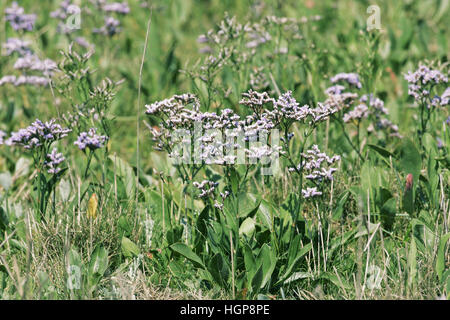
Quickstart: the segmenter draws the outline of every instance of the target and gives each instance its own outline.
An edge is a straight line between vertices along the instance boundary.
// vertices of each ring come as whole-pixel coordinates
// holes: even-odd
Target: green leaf
[[[378,153],[380,155],[383,157],[388,158],[390,157],[395,158],[395,155],[389,151],[379,146],[371,144],[368,144],[367,146]]]
[[[287,279],[282,283],[284,284],[288,284],[297,280],[301,279],[312,278],[313,276],[314,275],[308,272],[295,272]]]
[[[121,246],[122,250],[122,254],[127,258],[131,258],[140,254],[140,250],[138,246],[136,244],[126,237],[122,237]]]
[[[212,259],[209,265],[209,266],[208,270],[213,278],[217,283],[223,287],[225,287],[227,283],[230,273],[229,266],[224,258],[221,253],[217,253]]]
[[[399,149],[400,169],[406,174],[412,173],[413,177],[414,183],[415,185],[418,181],[422,164],[421,156],[418,150],[415,145],[411,140],[405,139]]]
[[[245,244],[243,250],[244,248],[244,261],[247,279],[248,283],[251,283],[252,278],[256,271],[256,264],[254,256],[252,251],[250,247],[246,244]]]
[[[312,245],[313,244],[309,243],[307,244],[297,252],[297,255],[293,262],[290,264],[282,277],[280,277],[279,281],[276,283],[279,284],[285,281],[292,273],[298,261],[307,253],[312,249]]]
[[[116,170],[116,174],[120,177],[125,187],[126,194],[129,198],[133,197],[135,192],[136,182],[135,176],[132,168],[126,161],[114,155],[110,155],[109,158],[112,163],[112,167]]]
[[[255,222],[252,217],[251,219],[250,217],[243,221],[239,229],[239,236],[245,235],[249,237],[255,232]]]
[[[121,215],[118,220],[118,224],[119,234],[122,236],[130,236],[133,228],[132,226],[125,215]]]
[[[265,243],[262,247],[260,252],[258,256],[258,260],[261,260],[262,265],[263,269],[263,278],[261,284],[261,288],[265,286],[269,281],[275,268],[276,264],[276,255],[274,251],[275,250],[271,248],[266,244]]]
[[[103,247],[99,245],[95,248],[95,249],[91,257],[88,270],[90,277],[98,276],[101,277],[105,272],[108,266],[108,254],[107,250]]]
[[[263,266],[261,265],[253,277],[251,283],[251,287],[253,295],[258,293],[262,283],[263,279]]]
[[[182,243],[175,243],[170,246],[170,249],[178,253],[186,258],[191,261],[194,265],[198,267],[203,267],[201,268],[206,269],[204,264],[203,262],[198,255],[193,252],[188,246]]]
[[[238,217],[241,218],[251,217],[255,215],[258,209],[260,204],[260,200],[253,194],[241,192],[238,196],[238,202],[237,200],[238,208]]]
[[[417,272],[417,249],[415,240],[412,237],[410,247],[407,259],[408,271],[408,286],[413,286]]]
[[[342,218],[343,213],[345,204],[347,201],[350,194],[349,190],[343,193],[343,194],[339,200],[336,207],[334,208],[332,217],[334,221],[335,220],[338,220]]]
[[[446,233],[448,234],[442,236],[440,240],[436,262],[436,271],[440,281],[441,279],[442,281],[442,277],[445,267],[445,258],[446,260],[445,253],[445,248],[447,243],[450,239],[450,233]]]
[[[381,214],[383,225],[383,227],[387,230],[391,230],[394,222],[397,210],[396,207],[396,199],[394,198],[389,198],[384,204],[381,209]]]

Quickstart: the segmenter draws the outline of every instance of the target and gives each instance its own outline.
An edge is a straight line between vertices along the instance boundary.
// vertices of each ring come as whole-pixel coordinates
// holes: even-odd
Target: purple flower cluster
[[[342,81],[346,82],[350,85],[355,87],[359,89],[361,89],[362,85],[359,80],[359,75],[356,73],[339,73],[330,79],[333,84],[338,83],[336,82]]]
[[[447,87],[443,94],[439,97],[439,105],[444,106],[450,105],[450,87]]]
[[[352,110],[348,112],[343,115],[343,121],[347,123],[351,121],[352,120],[354,120],[358,122],[362,120],[363,118],[367,118],[369,113],[369,110],[366,104],[359,104]]]
[[[9,22],[12,28],[17,31],[29,31],[33,30],[36,19],[36,14],[24,14],[24,8],[19,6],[17,2],[13,2],[11,7],[5,9],[5,13],[6,17],[6,21]]]
[[[92,31],[95,33],[101,34],[109,36],[112,36],[121,32],[122,29],[118,26],[120,26],[120,21],[112,17],[105,17],[105,25],[100,28],[96,28]]]
[[[49,78],[45,77],[35,76],[26,76],[22,75],[17,77],[13,75],[8,75],[1,78],[0,79],[0,86],[9,83],[15,86],[25,85],[42,86],[47,86],[50,82]]]
[[[368,95],[364,95],[360,98],[360,102],[361,102],[367,105],[372,109],[375,110],[372,112],[378,116],[379,116],[383,114],[386,115],[388,114],[388,109],[384,107],[384,103],[383,101],[372,94]]]
[[[113,3],[106,3],[102,5],[102,10],[106,12],[113,12],[121,14],[128,14],[130,11],[130,9],[127,2],[121,2],[123,3],[117,2]]]
[[[339,111],[344,111],[343,117],[343,121],[347,123],[354,121],[359,122],[363,119],[370,118],[374,122],[369,124],[368,131],[371,132],[375,130],[374,124],[376,124],[376,128],[390,131],[390,136],[402,137],[398,133],[398,127],[387,119],[382,117],[388,114],[388,109],[384,106],[384,102],[373,94],[366,95],[362,95],[357,104],[358,94],[350,92],[346,92],[346,87],[339,84],[335,84],[325,90],[325,93],[328,97],[324,103],[331,108],[335,108]],[[354,73],[341,73],[331,78],[331,83],[336,83],[340,81],[344,81],[357,88],[360,89],[361,85],[358,74]],[[353,109],[349,110],[353,105]]]
[[[12,55],[13,53],[17,53],[21,56],[25,56],[31,54],[31,50],[29,46],[30,46],[31,42],[26,40],[22,40],[17,38],[8,38],[6,42],[3,46],[5,50],[5,55],[8,56]]]
[[[81,12],[81,8],[79,7],[70,0],[64,0],[60,3],[60,7],[56,10],[50,13],[50,17],[60,20],[59,24],[58,25],[58,32],[59,32],[63,34],[68,34],[73,32],[77,30],[77,28],[72,28],[67,26],[65,22],[66,19],[71,15],[73,15]]]
[[[46,160],[43,164],[48,168],[47,172],[51,174],[55,174],[59,173],[62,169],[58,166],[65,160],[65,158],[62,153],[58,153],[57,148],[53,148],[52,152],[51,153],[46,155]]]
[[[18,58],[14,65],[14,69],[23,70],[38,71],[42,72],[46,76],[51,76],[57,68],[57,64],[53,60],[49,59],[41,60],[35,55],[26,55],[26,56]]]
[[[200,192],[199,198],[204,198],[208,197],[213,196],[215,189],[218,185],[218,183],[213,181],[205,180],[201,181],[203,182],[193,182],[193,186],[199,190]]]
[[[275,125],[285,120],[304,122],[309,121],[309,123],[317,123],[324,120],[339,110],[330,104],[319,104],[315,109],[307,105],[300,106],[293,96],[291,90],[281,95],[277,100],[269,96],[267,92],[259,93],[251,90],[247,93],[243,93],[243,98],[240,103],[252,109],[255,115],[266,121],[268,129],[275,127]],[[266,108],[271,106],[271,109]]]
[[[314,187],[302,190],[302,195],[306,198],[322,195],[322,192],[317,190],[316,188],[327,181],[333,181],[333,175],[337,170],[337,168],[331,166],[340,160],[340,156],[336,155],[331,157],[320,151],[317,145],[313,145],[311,149],[302,154],[303,161],[295,168],[289,168],[289,171],[294,172],[294,171],[298,172],[303,171],[305,178],[312,182],[314,185]]]
[[[152,128],[152,134],[157,144],[156,148],[160,151],[166,149],[169,153],[169,157],[176,159],[181,157],[180,150],[172,150],[172,145],[180,143],[186,144],[182,137],[195,136],[196,124],[207,131],[195,139],[199,143],[199,160],[204,161],[208,164],[234,164],[237,157],[229,154],[223,155],[223,149],[230,151],[241,148],[248,159],[253,163],[257,160],[266,159],[284,152],[280,146],[255,145],[245,147],[240,144],[246,142],[252,143],[264,137],[268,138],[272,129],[276,128],[280,123],[285,122],[289,125],[295,121],[314,123],[325,120],[329,116],[338,110],[320,103],[315,109],[305,105],[301,107],[289,91],[275,99],[265,92],[261,93],[251,90],[244,94],[240,103],[250,108],[254,113],[243,118],[229,109],[223,109],[220,113],[210,112],[199,112],[200,106],[197,96],[190,94],[176,95],[170,98],[146,106],[146,114],[158,117],[162,120],[158,129]],[[235,143],[233,138],[237,138],[241,143]],[[225,134],[227,142],[221,141]]]
[[[84,151],[87,148],[91,150],[92,151],[97,149],[102,148],[108,139],[108,137],[106,136],[98,135],[96,132],[96,128],[90,128],[88,132],[81,132],[74,144],[78,146],[80,150]]]
[[[408,88],[408,94],[414,97],[415,100],[420,103],[427,102],[431,102],[426,106],[429,108],[431,103],[432,106],[437,106],[438,104],[442,104],[442,97],[436,96],[431,96],[431,89],[437,85],[448,83],[448,77],[444,75],[441,71],[430,68],[424,65],[420,65],[418,69],[413,72],[409,71],[408,73],[404,75],[405,79],[409,83]],[[448,103],[448,98],[444,102]]]
[[[63,128],[53,119],[45,123],[38,119],[30,125],[26,129],[21,129],[17,132],[13,132],[10,138],[5,142],[9,145],[20,145],[27,149],[33,149],[38,148],[46,144],[50,144],[55,141],[59,140],[66,136],[72,130]]]

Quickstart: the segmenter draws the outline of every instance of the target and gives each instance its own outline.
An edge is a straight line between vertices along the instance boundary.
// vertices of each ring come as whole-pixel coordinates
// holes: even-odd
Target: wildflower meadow
[[[395,299],[450,300],[450,168],[449,1],[255,0],[85,0],[0,1],[0,299],[73,299],[314,300]]]

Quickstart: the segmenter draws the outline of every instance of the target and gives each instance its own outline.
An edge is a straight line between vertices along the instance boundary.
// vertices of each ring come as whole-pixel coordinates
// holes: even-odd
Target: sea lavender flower
[[[85,49],[90,49],[94,47],[94,45],[90,43],[83,37],[76,37],[74,41],[79,45],[82,47],[87,48]]]
[[[8,145],[20,145],[27,149],[33,149],[38,148],[46,144],[50,144],[55,141],[59,140],[66,136],[71,131],[70,129],[62,128],[61,125],[57,124],[55,118],[45,123],[38,119],[30,125],[26,129],[21,129],[17,132],[13,132],[7,142]]]
[[[56,68],[57,70],[57,65],[54,61],[50,59],[40,60],[37,56],[33,55],[29,55],[22,57],[18,58],[14,65],[14,69],[23,70],[40,71],[47,76],[51,76]]]
[[[47,86],[50,82],[49,78],[45,77],[35,76],[21,76],[17,77],[13,75],[8,75],[1,78],[0,79],[0,86],[9,83],[15,86],[25,85],[42,86]]]
[[[218,183],[213,181],[208,180],[204,180],[201,182],[193,182],[193,186],[199,190],[200,192],[199,198],[204,198],[209,197],[214,195],[215,188],[218,186]]]
[[[432,69],[424,65],[420,65],[418,69],[413,72],[409,71],[408,73],[404,75],[405,80],[409,83],[408,88],[408,94],[413,97],[418,102],[422,102],[425,100],[429,100],[433,103],[430,95],[431,87],[441,84],[448,83],[448,77],[438,70]],[[429,108],[429,104],[427,107]]]
[[[16,38],[8,38],[6,42],[7,43],[2,44],[5,49],[5,56],[9,56],[16,52],[17,53],[21,56],[23,56],[28,55],[32,53],[31,49],[29,47],[31,43],[31,42],[27,40],[23,40]]]
[[[360,121],[364,118],[368,118],[369,111],[367,105],[363,104],[359,104],[352,110],[344,114],[343,119],[344,122],[350,122],[351,120]]]
[[[322,191],[317,191],[317,187],[322,186],[325,182],[334,180],[333,174],[337,171],[337,168],[331,166],[340,160],[340,156],[336,155],[331,157],[320,151],[317,145],[313,145],[312,148],[301,154],[303,159],[301,164],[294,168],[294,167],[289,168],[289,171],[296,172],[305,174],[305,178],[315,186],[311,188],[309,187],[302,190],[302,195],[306,198],[322,195]]]
[[[369,107],[374,109],[374,114],[378,116],[382,114],[388,114],[388,109],[384,107],[384,102],[380,99],[376,97],[372,94],[368,95],[364,95],[360,98],[360,102],[362,102],[369,106]]]
[[[46,160],[43,164],[48,168],[47,172],[51,174],[55,174],[59,173],[62,169],[58,166],[65,160],[65,158],[62,153],[58,153],[57,148],[53,148],[52,152],[51,153],[46,155]]]
[[[339,73],[330,79],[333,84],[339,82],[339,81],[343,81],[346,82],[352,86],[357,87],[355,88],[361,89],[362,85],[359,80],[359,75],[356,73]]]
[[[445,106],[450,105],[450,87],[447,87],[443,94],[441,95],[440,99],[440,103],[438,103],[442,106]]]
[[[5,9],[5,18],[10,24],[13,29],[17,31],[21,31],[22,30],[27,31],[31,31],[34,27],[36,16],[35,14],[24,14],[24,8],[19,6],[17,2],[13,2],[11,7]]]
[[[130,9],[127,2],[121,2],[123,3],[117,2],[113,3],[109,3],[103,4],[102,9],[103,11],[108,12],[113,12],[121,14],[128,14],[130,11]]]
[[[109,36],[112,36],[121,32],[120,23],[120,21],[112,17],[105,17],[105,25],[100,28],[96,28],[92,31],[95,33],[101,34]]]
[[[108,139],[108,137],[106,136],[98,135],[96,132],[96,128],[90,128],[88,132],[81,132],[74,144],[78,146],[80,150],[85,151],[86,149],[87,148],[93,151],[97,149],[102,148]]]
[[[338,95],[342,93],[345,89],[345,87],[341,85],[335,85],[326,89],[325,92],[328,95]]]
[[[307,187],[305,191],[305,189],[302,189],[302,195],[305,199],[310,198],[312,198],[317,196],[321,196],[322,194],[322,192],[317,190],[317,187],[312,187],[314,188]]]

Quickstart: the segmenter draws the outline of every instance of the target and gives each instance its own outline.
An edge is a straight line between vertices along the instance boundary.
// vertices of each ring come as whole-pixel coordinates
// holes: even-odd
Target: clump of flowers
[[[8,38],[6,42],[7,43],[2,44],[5,51],[4,55],[9,56],[13,54],[13,53],[17,53],[20,56],[24,56],[28,55],[32,53],[32,51],[30,48],[31,42],[27,40],[23,40],[18,38]]]
[[[199,190],[200,192],[199,197],[202,198],[208,197],[213,195],[215,191],[215,189],[218,185],[218,183],[213,181],[205,180],[201,181],[203,182],[193,182],[193,186]]]
[[[121,22],[113,17],[105,17],[104,20],[105,21],[104,25],[100,28],[96,28],[92,31],[95,33],[101,34],[103,35],[112,36],[121,32],[120,23]]]
[[[22,146],[26,149],[30,150],[40,148],[47,149],[52,143],[65,137],[71,130],[63,127],[57,123],[55,119],[46,122],[36,119],[36,121],[26,128],[21,129],[17,132],[13,132],[7,142],[8,145],[18,145]]]
[[[359,79],[359,75],[356,73],[339,73],[330,79],[330,81],[334,84],[338,83],[339,82],[345,82],[354,87],[358,89],[362,89],[362,85]]]
[[[50,195],[53,191],[53,207],[55,210],[55,190],[56,184],[62,176],[63,170],[60,166],[65,159],[63,155],[58,152],[56,148],[52,149],[52,145],[66,137],[71,130],[63,127],[57,123],[55,119],[46,122],[36,119],[30,126],[11,133],[11,137],[5,141],[8,146],[20,146],[30,151],[34,161],[34,165],[38,173],[35,180],[37,205],[42,218],[44,217]],[[46,177],[45,172],[51,176]]]
[[[89,170],[93,155],[96,150],[104,147],[106,142],[108,141],[108,137],[104,135],[99,135],[96,128],[91,128],[86,132],[81,132],[77,139],[74,143],[79,149],[85,153],[87,152],[87,163],[84,175],[86,179],[88,176]]]
[[[427,130],[427,125],[434,109],[439,106],[445,106],[449,104],[450,89],[447,87],[443,93],[439,95],[439,89],[448,83],[448,76],[439,70],[431,68],[425,65],[420,64],[417,70],[413,72],[411,71],[404,75],[405,79],[408,83],[408,94],[414,98],[415,102],[419,105],[420,111],[420,130],[418,133],[420,144],[422,144],[422,139],[423,135]]]
[[[191,156],[192,146],[195,154],[193,162],[186,162],[176,163],[177,170],[185,183],[191,182],[204,165],[219,165],[223,168],[227,194],[223,194],[223,199],[231,194],[233,199],[237,199],[236,188],[241,187],[234,182],[234,192],[232,186],[231,178],[236,165],[245,163],[247,173],[250,167],[257,164],[261,164],[261,175],[274,174],[263,165],[271,164],[270,170],[275,168],[279,155],[283,156],[293,165],[297,158],[290,153],[290,141],[294,135],[290,130],[294,123],[305,126],[306,131],[303,137],[303,147],[308,137],[320,123],[339,110],[327,104],[319,104],[315,109],[307,105],[299,105],[290,90],[276,98],[271,97],[267,92],[259,92],[251,90],[243,94],[240,104],[247,107],[252,113],[242,118],[231,109],[224,109],[219,112],[202,112],[198,98],[191,94],[175,95],[171,98],[156,102],[146,106],[146,114],[153,119],[159,119],[159,126],[150,127],[158,150],[165,150],[170,158],[178,160],[184,159],[186,153]],[[313,173],[317,176],[315,180],[316,184],[326,179],[331,179],[335,170],[330,165],[337,161],[338,157],[329,158],[317,150],[316,160],[317,164],[326,159],[328,166],[316,167],[317,171],[308,172],[308,178],[313,179]],[[200,190],[200,198],[211,198],[215,200],[214,206],[221,210],[224,204],[216,200],[214,190],[217,185],[205,179],[202,183],[195,182],[193,186]],[[312,161],[309,150],[300,160],[302,164],[294,170],[303,178],[303,170],[310,170],[311,164],[303,163],[302,158]],[[303,189],[313,194],[315,190]],[[299,194],[303,187],[300,180]],[[280,146],[278,139],[284,142]],[[284,136],[279,137],[280,130]],[[323,188],[315,191],[322,192]]]
[[[70,0],[63,0],[60,4],[59,8],[56,10],[50,13],[51,17],[59,20],[58,26],[57,28],[58,32],[62,33],[63,34],[68,34],[76,31],[78,29],[76,28],[69,27],[66,23],[66,21],[70,15],[78,14],[81,12],[81,8],[79,7],[74,3]]]
[[[358,73],[340,73],[330,78],[332,85],[325,90],[327,97],[324,104],[337,110],[336,117],[337,123],[342,127],[344,136],[363,161],[360,148],[360,131],[366,124],[368,133],[375,133],[377,129],[382,130],[390,137],[402,138],[398,133],[398,127],[385,117],[388,115],[388,110],[381,99],[372,94],[366,94],[359,96],[358,91],[363,87]],[[354,143],[347,133],[344,124],[353,124],[356,128],[356,143]]]
[[[24,73],[18,76],[14,75],[5,75],[0,78],[0,87],[6,84],[10,84],[14,86],[31,85],[36,87],[47,86],[50,82],[50,78],[53,74],[56,68],[56,63],[49,59],[40,60],[30,47],[31,41],[15,38],[8,38],[5,44],[3,44],[6,56],[10,56],[17,52],[19,56],[14,65],[14,69],[22,71]],[[18,6],[17,2],[13,2],[12,6],[5,10],[6,19],[17,32],[32,31],[37,16],[33,14],[25,14],[23,8]],[[40,74],[32,74],[37,71]]]
[[[36,19],[36,14],[25,14],[24,8],[19,6],[17,2],[13,2],[11,7],[5,9],[5,18],[7,22],[9,22],[12,28],[17,31],[29,31],[33,30]]]
[[[108,137],[103,135],[99,135],[96,133],[98,129],[94,128],[90,128],[88,132],[81,132],[74,144],[77,145],[80,150],[84,151],[88,149],[92,151],[103,147],[107,141]]]
[[[47,155],[46,160],[43,164],[48,168],[47,172],[51,174],[55,174],[59,173],[62,169],[58,166],[65,161],[65,158],[62,153],[58,153],[57,148],[53,148],[52,152],[48,154]]]
[[[126,1],[122,2],[107,3],[106,1],[100,0],[95,0],[97,1],[92,1],[99,11],[104,14],[104,24],[102,27],[93,29],[93,33],[105,35],[111,37],[121,32],[123,30],[120,26],[120,20],[119,20],[112,16],[112,14],[116,14],[116,16],[122,16],[128,14],[130,11],[129,5]]]
[[[437,105],[440,99],[434,99],[440,97],[438,96],[432,95],[432,89],[438,85],[448,83],[448,77],[444,75],[440,70],[432,69],[424,65],[419,65],[418,69],[413,72],[410,71],[404,76],[408,83],[408,94],[413,97],[419,103],[425,103],[427,108]]]
[[[333,176],[337,169],[337,168],[331,166],[340,160],[340,156],[337,155],[330,157],[326,154],[320,151],[317,145],[313,145],[311,149],[302,154],[302,161],[298,166],[289,168],[289,171],[294,172],[302,172],[304,176],[313,186],[302,190],[302,194],[304,198],[308,198],[322,195],[322,190],[326,187],[327,183],[333,180]]]

